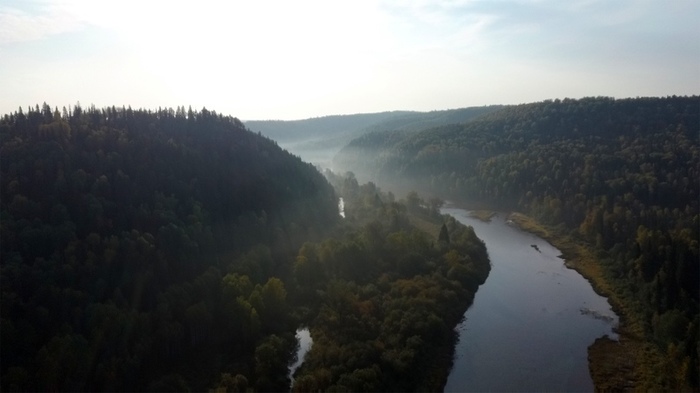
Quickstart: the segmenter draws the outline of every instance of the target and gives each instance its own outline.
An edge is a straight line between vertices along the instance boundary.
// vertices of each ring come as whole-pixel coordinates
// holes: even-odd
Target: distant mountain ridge
[[[270,120],[253,120],[245,122],[246,126],[254,132],[258,132],[276,141],[284,148],[310,162],[327,166],[338,151],[351,140],[368,132],[387,131],[415,132],[425,128],[447,124],[468,122],[480,116],[500,109],[503,106],[496,105],[492,106],[474,107],[426,112],[400,111],[346,115],[336,115],[292,121]]]

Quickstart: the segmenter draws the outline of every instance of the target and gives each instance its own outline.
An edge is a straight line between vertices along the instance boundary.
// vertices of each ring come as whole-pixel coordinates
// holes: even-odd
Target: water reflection
[[[576,272],[565,267],[559,251],[541,238],[508,225],[503,215],[496,215],[489,224],[470,217],[466,210],[443,207],[442,212],[452,215],[461,222],[474,227],[476,233],[486,244],[493,267],[486,282],[477,291],[473,305],[465,314],[465,320],[457,327],[460,337],[455,352],[455,360],[445,388],[446,392],[486,391],[593,391],[593,386],[588,367],[587,348],[596,338],[606,335],[617,339],[613,329],[618,320],[606,299],[596,294],[588,282]]]

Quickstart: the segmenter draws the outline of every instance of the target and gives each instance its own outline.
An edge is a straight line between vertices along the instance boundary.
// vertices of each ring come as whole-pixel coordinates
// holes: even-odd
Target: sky
[[[73,105],[120,106],[151,109],[182,106],[211,110],[245,120],[279,119],[288,120],[330,115],[403,110],[427,111],[496,104],[516,104],[550,99],[609,96],[617,98],[700,94],[700,0],[470,0],[238,1],[60,0],[0,0],[0,115],[45,102],[54,108]]]

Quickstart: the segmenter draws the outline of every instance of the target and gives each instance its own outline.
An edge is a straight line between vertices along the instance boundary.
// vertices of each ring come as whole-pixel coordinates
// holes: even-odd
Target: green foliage
[[[291,340],[287,340],[275,335],[269,335],[255,350],[255,372],[258,377],[255,387],[257,391],[279,391],[281,387],[289,385],[289,381],[286,377],[289,358],[293,347],[290,344]]]
[[[320,335],[293,388],[347,391],[438,389],[432,374],[447,374],[455,325],[489,271],[485,248],[472,231],[438,215],[441,200],[424,201],[414,193],[405,204],[382,192],[372,183],[360,185],[353,176],[331,178],[346,201],[346,220],[339,221],[336,192],[313,167],[279,148],[276,143],[247,131],[237,119],[203,111],[160,109],[154,112],[127,108],[76,108],[53,113],[45,108],[10,114],[0,118],[0,240],[2,244],[0,273],[0,369],[2,390],[202,391],[213,387],[216,391],[288,390],[287,366],[294,353],[294,330],[301,317]],[[438,226],[445,221],[451,244],[442,244],[409,224],[417,216]],[[448,266],[444,253],[457,253]],[[459,274],[448,272],[463,264],[466,269]]]
[[[3,390],[133,391],[138,390],[206,390],[223,373],[241,376],[224,384],[243,391],[265,377],[275,390],[286,390],[288,382],[255,371],[255,350],[272,332],[280,336],[293,332],[284,282],[290,269],[287,261],[305,240],[316,239],[338,223],[337,198],[330,184],[312,166],[278,147],[275,142],[248,131],[237,118],[225,117],[205,109],[197,112],[183,108],[150,111],[111,107],[52,111],[43,107],[0,117],[0,233],[1,251],[0,298],[1,380]],[[285,352],[276,361],[283,364],[292,356]]]
[[[345,200],[346,212],[345,229],[339,239],[304,246],[297,257],[297,265],[303,266],[313,260],[319,276],[331,278],[325,282],[315,282],[315,307],[309,314],[307,322],[315,342],[294,379],[293,391],[321,390],[326,391],[393,391],[440,390],[446,380],[455,338],[453,329],[471,302],[476,289],[485,280],[490,268],[484,244],[474,234],[472,228],[462,226],[453,219],[436,215],[435,204],[428,206],[414,193],[407,197],[410,208],[382,193],[373,184],[356,186],[352,176],[340,177],[327,173]],[[457,241],[439,244],[436,240],[411,226],[409,213],[429,218],[436,227],[445,221],[444,230]],[[465,267],[460,276],[448,273],[458,267]]]
[[[680,381],[697,389],[699,381],[698,369],[697,334],[686,334],[699,314],[700,292],[700,231],[700,174],[700,143],[697,132],[700,121],[700,97],[675,97],[616,100],[602,97],[576,100],[566,99],[507,107],[464,124],[439,127],[412,134],[380,133],[368,134],[351,142],[339,155],[335,162],[385,184],[407,182],[416,189],[429,189],[436,194],[458,200],[483,203],[504,209],[522,210],[544,223],[555,226],[594,247],[599,255],[604,272],[628,307],[645,320],[647,340],[654,340],[672,358],[679,358],[678,367],[688,372]],[[672,343],[674,353],[666,351]]]
[[[445,224],[443,224],[440,230],[439,236],[438,239],[441,243],[442,242],[449,244],[450,240],[449,238],[449,234],[447,228]]]

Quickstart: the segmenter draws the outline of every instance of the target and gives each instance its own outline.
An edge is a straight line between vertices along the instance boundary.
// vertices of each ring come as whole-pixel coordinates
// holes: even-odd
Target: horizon
[[[700,47],[695,43],[700,36],[700,2],[688,0],[665,3],[632,0],[613,3],[597,0],[585,0],[563,3],[552,0],[514,0],[491,2],[474,0],[333,2],[303,1],[290,4],[276,1],[223,3],[214,0],[176,3],[124,1],[91,2],[86,0],[10,0],[0,7],[0,83],[5,94],[0,98],[0,114],[46,102],[51,108],[76,105],[102,107],[112,106],[151,109],[182,106],[209,110],[247,120],[300,120],[330,116],[399,111],[425,112],[494,105],[514,105],[558,99],[606,96],[621,99],[640,97],[690,96],[698,94]]]
[[[450,108],[441,109],[419,110],[395,109],[384,110],[373,112],[340,113],[326,114],[304,118],[281,119],[275,118],[243,119],[233,114],[226,113],[219,111],[215,108],[209,108],[205,107],[197,108],[190,108],[196,112],[200,112],[204,109],[222,116],[235,118],[242,122],[286,122],[303,121],[333,117],[338,117],[368,115],[386,113],[423,113],[442,112],[473,108],[479,108],[495,106],[506,107],[513,106],[524,105],[567,100],[581,100],[589,98],[609,98],[615,100],[629,100],[651,98],[694,97],[700,97],[700,94],[686,94],[682,95],[672,94],[671,95],[657,96],[620,97],[602,96],[587,96],[576,98],[569,97],[557,98],[549,98],[537,101],[524,102],[511,104],[492,104]],[[133,107],[130,105],[112,105],[98,106],[93,104],[85,105],[79,102],[72,104],[60,106],[45,102],[52,110],[65,108],[70,111],[79,104],[82,109],[91,108],[93,105],[97,110],[114,107],[118,109],[127,108],[137,111],[141,110],[146,111],[156,112],[160,109],[171,109],[176,110],[179,106],[189,110],[188,105],[163,106],[151,107]],[[37,106],[41,109],[44,102],[25,106],[21,106],[22,111],[35,111]],[[20,107],[4,113],[0,113],[0,116],[8,114],[14,114],[21,108]]]

